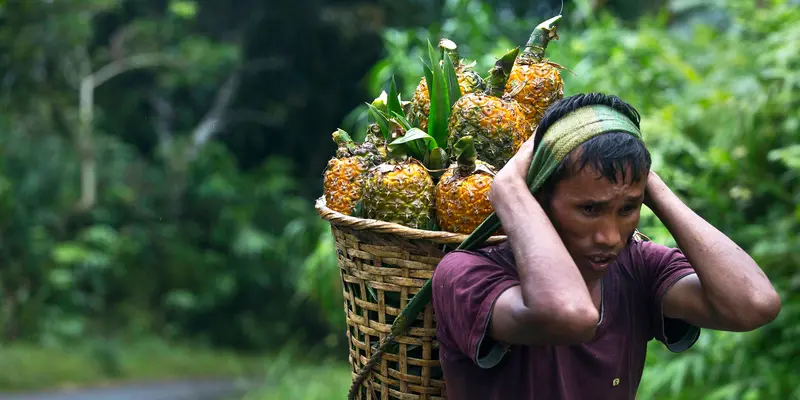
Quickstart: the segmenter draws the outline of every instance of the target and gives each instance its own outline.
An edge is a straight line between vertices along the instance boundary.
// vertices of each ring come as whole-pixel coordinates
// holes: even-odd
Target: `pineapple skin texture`
[[[524,112],[516,101],[482,94],[473,93],[462,96],[454,103],[448,125],[449,136],[447,146],[447,154],[455,154],[454,145],[462,137],[469,135],[473,136],[478,159],[488,163],[497,170],[501,169],[513,156],[532,133],[530,125],[526,122]]]
[[[365,189],[363,199],[363,206],[367,218],[394,223],[417,229],[428,229],[435,218],[434,198],[435,192],[435,186],[432,178],[424,166],[414,160],[399,162],[387,162],[371,169],[365,183]]]
[[[323,191],[325,196],[327,208],[346,215],[351,215],[357,202],[361,199],[365,185],[368,170],[365,162],[356,157],[347,157],[343,158],[334,158],[329,161],[323,176]]]
[[[441,229],[445,231],[462,234],[470,234],[494,211],[489,199],[489,195],[494,177],[486,173],[474,173],[465,177],[460,177],[453,173],[455,169],[451,167],[441,177],[436,189],[436,205],[437,221]]]
[[[555,102],[564,97],[564,83],[557,68],[545,62],[538,63],[526,62],[522,59],[513,66],[505,88],[505,93],[514,94],[512,98],[517,101],[523,110],[527,121],[533,127],[539,124],[547,109]]]
[[[430,101],[426,79],[422,78],[414,93],[411,101],[412,105],[411,111],[412,117],[417,119],[419,129],[428,132],[428,123],[430,112]],[[461,69],[456,71],[456,75],[462,95],[482,91],[487,87],[484,81],[476,71]]]

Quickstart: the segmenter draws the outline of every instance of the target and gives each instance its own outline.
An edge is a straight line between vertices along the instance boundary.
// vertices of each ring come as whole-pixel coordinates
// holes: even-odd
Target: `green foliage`
[[[795,111],[800,104],[800,81],[794,72],[800,65],[800,9],[786,0],[763,3],[740,1],[719,2],[707,9],[725,18],[725,31],[706,24],[671,25],[660,15],[644,17],[632,27],[604,14],[590,16],[582,27],[567,24],[559,32],[560,39],[547,47],[550,59],[570,69],[562,71],[566,95],[592,90],[615,94],[634,105],[643,116],[642,129],[653,156],[654,168],[689,206],[736,241],[756,259],[777,287],[783,300],[783,309],[776,322],[751,333],[704,332],[694,348],[682,354],[671,354],[656,343],[651,343],[648,363],[639,394],[641,398],[695,399],[702,398],[792,398],[800,395],[794,375],[798,368],[800,299],[797,295],[800,265],[800,149],[800,122]],[[477,57],[479,68],[486,68],[486,59],[500,54],[513,46],[507,36],[497,36],[492,24],[476,25],[477,20],[496,21],[499,17],[477,6],[478,2],[463,1],[480,11],[448,20],[453,22],[445,36],[453,38],[468,57]],[[398,75],[410,88],[421,76],[409,61],[426,49],[423,40],[436,32],[421,30],[387,31],[384,36],[389,54],[374,70],[370,82],[380,88],[387,70]],[[641,230],[660,243],[675,245],[673,238],[649,210],[644,210]]]
[[[297,196],[288,161],[276,158],[265,163],[263,167],[245,176],[237,169],[229,151],[215,144],[206,147],[184,177],[185,194],[174,198],[178,178],[169,171],[147,165],[129,146],[109,139],[103,143],[103,190],[100,205],[88,216],[73,216],[69,200],[77,187],[56,182],[77,182],[77,170],[63,165],[76,165],[75,156],[68,152],[41,153],[42,149],[63,147],[63,139],[53,136],[41,142],[31,142],[6,130],[0,137],[0,182],[6,182],[0,217],[0,259],[7,268],[0,270],[3,295],[12,300],[2,325],[7,335],[36,335],[42,342],[51,343],[120,331],[147,333],[154,330],[170,337],[193,337],[220,344],[272,348],[301,332],[326,331],[326,317],[341,323],[341,307],[333,307],[336,296],[335,253],[331,250],[329,229],[309,207],[307,200]],[[320,314],[316,301],[336,311],[338,319]],[[328,273],[324,291],[317,291],[318,275]]]
[[[241,160],[219,141],[200,141],[197,132],[209,110],[219,111],[219,87],[235,69],[245,70],[241,37],[248,24],[201,30],[214,4],[185,1],[131,3],[95,0],[76,2],[0,3],[0,49],[4,54],[0,102],[5,112],[0,119],[0,294],[0,342],[21,338],[47,345],[74,343],[92,337],[157,334],[168,338],[201,341],[219,345],[263,349],[276,348],[291,337],[325,337],[332,327],[343,323],[340,303],[336,308],[336,262],[328,226],[321,221],[302,193],[308,189],[295,180],[292,160],[273,156],[245,172],[238,166]],[[81,194],[81,170],[87,155],[75,140],[78,124],[78,85],[85,77],[140,56],[164,59],[169,68],[127,70],[114,76],[93,95],[95,128],[90,141],[97,172],[97,202],[88,213],[74,207]],[[115,369],[115,351],[98,350],[110,369]],[[231,126],[226,119],[210,123]]]

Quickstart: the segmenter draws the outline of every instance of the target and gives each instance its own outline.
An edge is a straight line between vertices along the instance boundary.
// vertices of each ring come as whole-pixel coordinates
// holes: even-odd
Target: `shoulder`
[[[434,272],[432,280],[432,303],[437,323],[437,336],[444,354],[455,352],[470,359],[478,365],[485,367],[498,360],[504,352],[503,348],[488,344],[485,340],[494,306],[497,299],[505,290],[519,284],[518,275],[509,254],[500,247],[486,247],[474,251],[458,250],[447,253],[439,262]],[[486,354],[480,353],[479,349],[489,348]]]
[[[444,255],[438,264],[434,272],[434,280],[460,278],[464,275],[476,273],[485,273],[491,271],[500,271],[515,272],[513,261],[509,256],[510,252],[506,251],[505,247],[498,245],[484,247],[476,250],[453,250]]]
[[[639,269],[652,270],[662,268],[670,265],[681,264],[688,266],[688,261],[685,255],[679,248],[667,246],[652,241],[638,240],[632,240],[626,248],[623,256],[619,259],[625,267],[632,269]]]

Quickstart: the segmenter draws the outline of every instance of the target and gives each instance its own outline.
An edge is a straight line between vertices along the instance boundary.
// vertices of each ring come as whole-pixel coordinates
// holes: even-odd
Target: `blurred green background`
[[[253,376],[267,379],[263,389],[248,394],[247,400],[344,398],[349,384],[341,292],[329,228],[315,213],[312,202],[321,194],[321,171],[336,149],[329,134],[339,126],[361,138],[368,122],[364,104],[380,94],[394,75],[406,101],[423,75],[421,57],[427,41],[448,36],[482,73],[506,50],[524,43],[535,24],[564,10],[558,41],[550,43],[548,56],[563,67],[566,95],[596,90],[619,95],[643,113],[643,132],[654,158],[654,168],[688,205],[751,253],[775,283],[783,299],[783,311],[774,323],[750,334],[705,332],[691,351],[675,356],[652,343],[639,399],[800,399],[800,295],[800,2],[784,0],[582,0],[578,1],[468,0],[237,0],[57,0],[0,1],[0,372],[0,390],[38,389],[134,380],[218,376]],[[664,227],[645,210],[641,230],[660,244],[675,245]]]

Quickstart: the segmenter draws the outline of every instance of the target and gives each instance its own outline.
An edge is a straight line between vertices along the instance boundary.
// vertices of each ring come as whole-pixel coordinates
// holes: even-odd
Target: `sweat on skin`
[[[675,352],[687,351],[697,339],[701,328],[734,331],[750,331],[772,321],[780,311],[780,299],[763,271],[741,248],[685,205],[648,165],[638,171],[624,164],[615,179],[609,179],[591,163],[576,166],[584,148],[580,144],[566,157],[567,172],[546,195],[532,196],[525,179],[533,158],[534,136],[495,177],[490,200],[509,240],[501,245],[449,252],[437,267],[432,283],[441,361],[449,399],[634,399],[643,372],[647,342],[655,338]],[[678,249],[633,239],[642,204],[647,205],[670,231],[678,245]],[[604,104],[622,103],[620,99],[598,95],[580,95],[562,100],[547,112],[585,103],[590,97]]]

